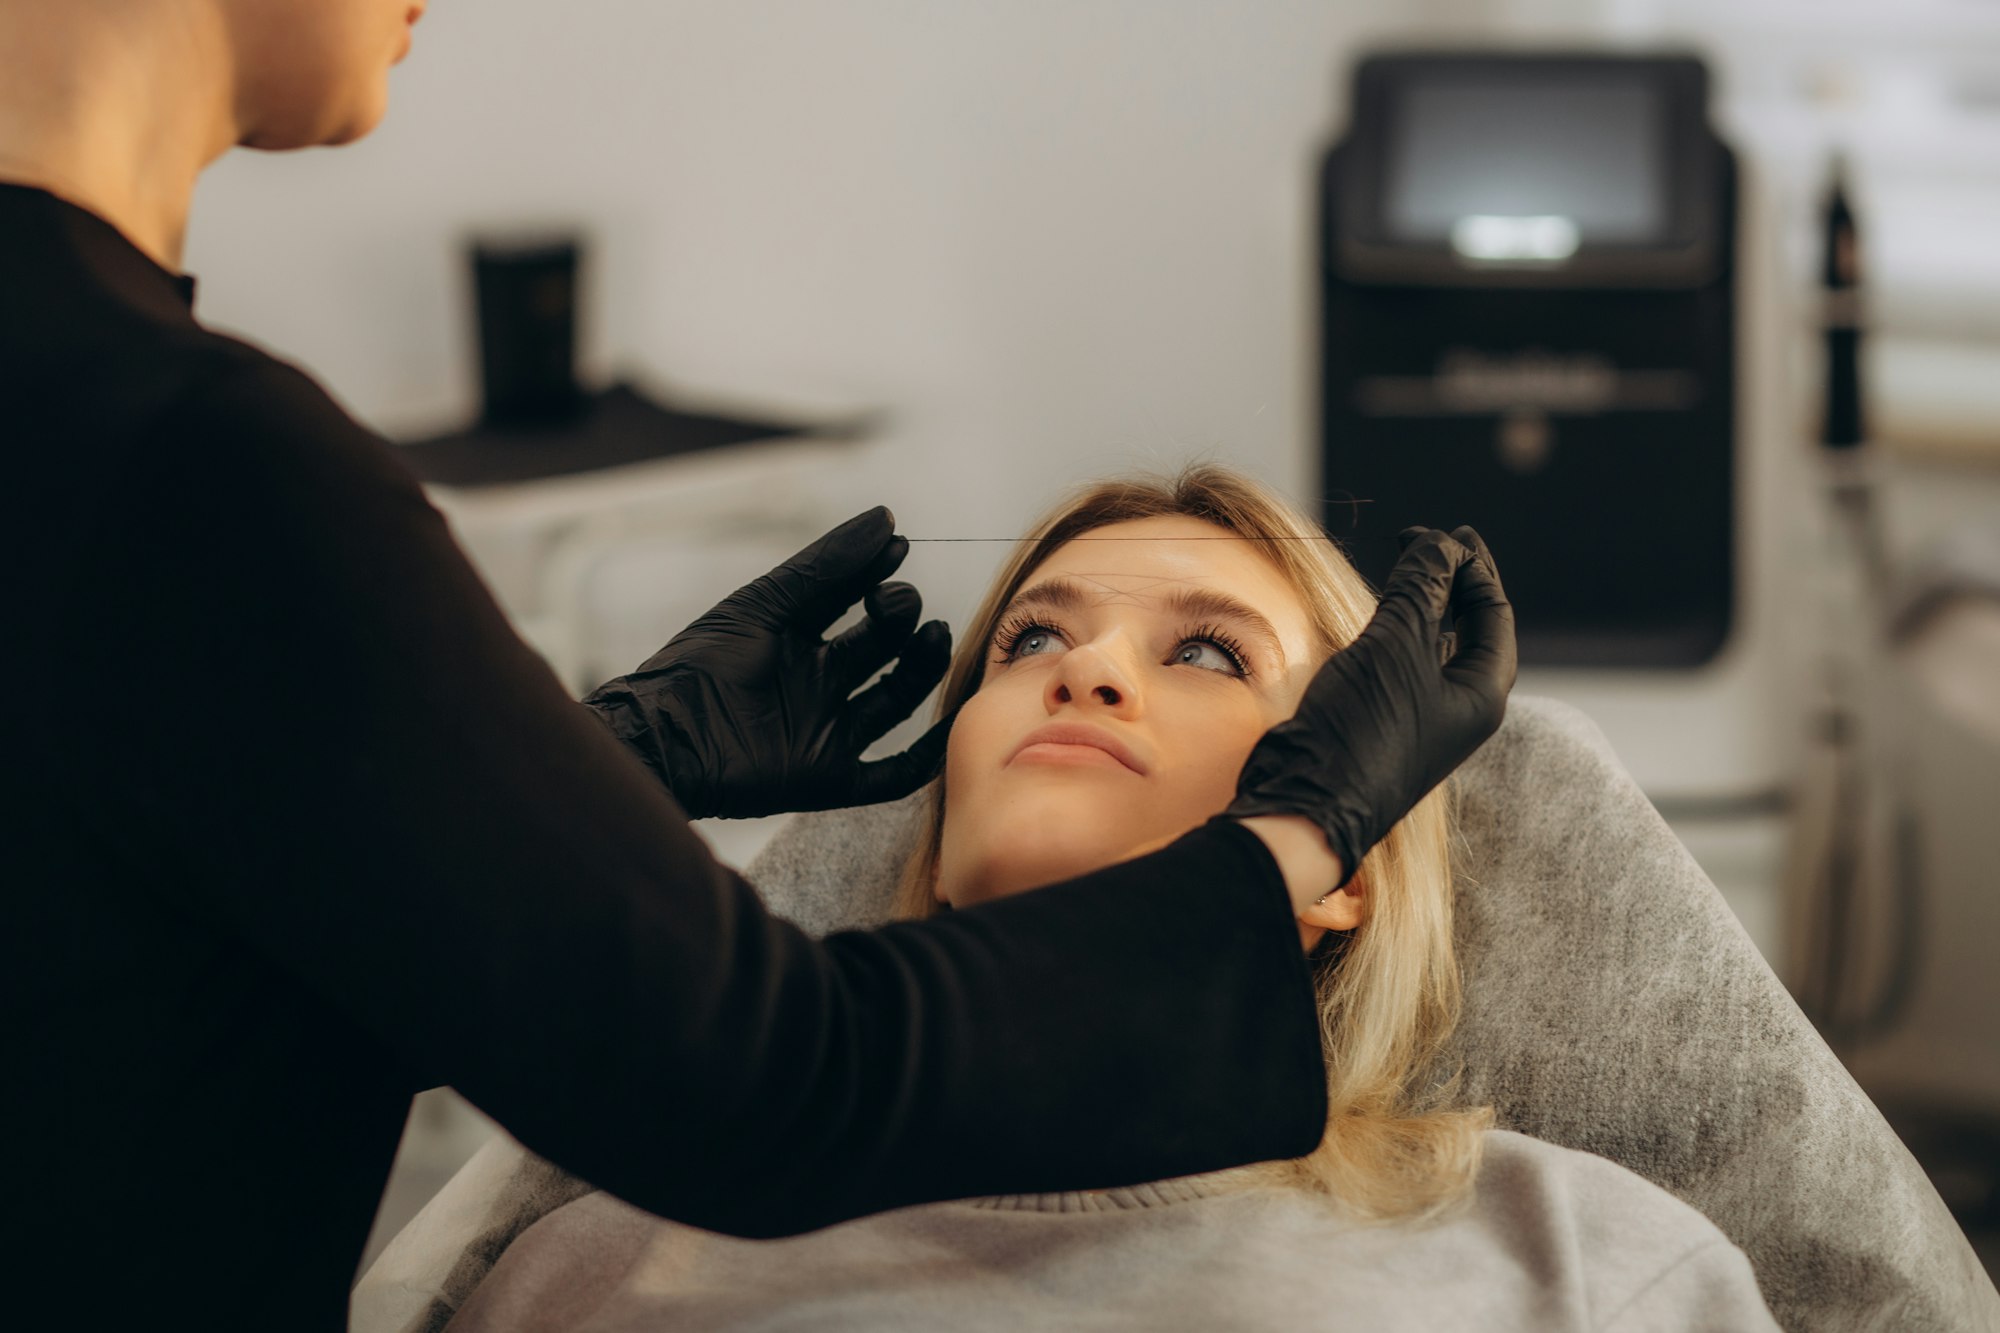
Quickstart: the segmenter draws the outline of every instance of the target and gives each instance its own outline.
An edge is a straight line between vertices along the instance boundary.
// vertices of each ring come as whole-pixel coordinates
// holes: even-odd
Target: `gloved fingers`
[[[1428,645],[1434,642],[1459,569],[1474,558],[1473,552],[1450,535],[1436,529],[1412,527],[1398,535],[1403,550],[1385,580],[1377,612],[1378,619],[1386,613],[1391,621],[1409,632],[1420,634]]]
[[[943,770],[954,713],[934,725],[916,742],[900,754],[859,764],[853,786],[853,804],[864,805],[901,799],[933,780]]]
[[[1452,530],[1450,536],[1475,554],[1497,573],[1489,548],[1477,532],[1470,525],[1462,525]]]
[[[870,590],[863,600],[865,618],[827,642],[823,659],[823,674],[829,690],[843,699],[903,651],[921,619],[922,599],[914,585],[890,581]]]
[[[894,515],[884,506],[878,506],[839,525],[738,594],[745,610],[773,629],[789,629],[812,635],[822,635],[837,619],[900,565],[908,552],[908,541],[894,533]]]
[[[1459,650],[1446,667],[1446,676],[1457,683],[1489,691],[1502,698],[1512,688],[1518,670],[1513,610],[1501,584],[1490,552],[1474,530],[1462,526],[1451,535],[1474,556],[1456,570],[1451,589],[1451,605],[1460,643]]]
[[[951,662],[951,633],[943,621],[930,621],[911,635],[894,668],[846,704],[845,730],[857,751],[887,733],[893,727],[910,716],[945,676]]]

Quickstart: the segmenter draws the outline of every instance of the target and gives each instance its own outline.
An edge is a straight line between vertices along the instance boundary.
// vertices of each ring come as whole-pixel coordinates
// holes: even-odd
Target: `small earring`
[[[1319,896],[1315,901],[1315,905],[1323,905],[1327,899],[1337,890],[1330,889]]]

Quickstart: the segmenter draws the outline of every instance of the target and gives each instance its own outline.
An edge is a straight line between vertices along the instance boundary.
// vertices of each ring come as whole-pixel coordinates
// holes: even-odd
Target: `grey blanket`
[[[1516,695],[1501,731],[1460,772],[1459,947],[1466,974],[1466,1012],[1454,1045],[1468,1099],[1495,1105],[1502,1128],[1604,1156],[1659,1184],[1711,1219],[1748,1255],[1771,1311],[1785,1329],[2000,1330],[2000,1296],[1921,1169],[1794,1004],[1714,888],[1615,759],[1597,727],[1572,707]],[[355,1295],[357,1329],[439,1328],[515,1235],[538,1216],[588,1188],[503,1144],[473,1162],[383,1255]],[[911,803],[796,818],[747,870],[774,910],[817,932],[884,920],[911,829]]]

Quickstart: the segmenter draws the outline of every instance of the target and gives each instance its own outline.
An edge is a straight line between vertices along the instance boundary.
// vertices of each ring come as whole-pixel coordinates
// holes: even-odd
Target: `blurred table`
[[[851,460],[866,419],[852,418],[831,427],[773,427],[758,434],[755,423],[708,414],[678,414],[702,429],[703,443],[652,457],[635,445],[635,409],[613,390],[595,420],[611,430],[506,435],[468,432],[444,441],[407,446],[403,455],[426,480],[426,491],[524,639],[543,654],[564,684],[577,694],[636,664],[620,622],[643,621],[644,656],[714,601],[819,535],[830,522],[819,497],[834,469]],[[623,556],[630,612],[621,616],[596,587]],[[623,461],[580,469],[576,461],[622,457]],[[649,579],[631,573],[650,559],[655,566]],[[737,428],[733,440],[715,435],[716,424]]]

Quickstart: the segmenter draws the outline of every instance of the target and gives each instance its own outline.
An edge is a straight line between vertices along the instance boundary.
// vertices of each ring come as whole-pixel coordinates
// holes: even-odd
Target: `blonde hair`
[[[1424,1221],[1438,1216],[1469,1199],[1492,1109],[1451,1107],[1456,1080],[1426,1081],[1459,1018],[1460,980],[1452,943],[1451,795],[1448,783],[1421,800],[1364,858],[1356,876],[1363,889],[1364,921],[1319,960],[1314,975],[1330,1099],[1327,1129],[1317,1150],[1296,1160],[1256,1164],[1223,1174],[1232,1186],[1284,1185],[1331,1195],[1363,1221]],[[996,621],[1036,568],[1063,543],[1098,527],[1151,517],[1187,515],[1253,541],[1300,595],[1322,650],[1329,656],[1356,638],[1374,611],[1375,596],[1359,573],[1318,527],[1270,490],[1234,470],[1202,463],[1171,477],[1106,480],[1081,488],[1037,523],[1009,556],[963,638],[942,689],[938,716],[951,714],[979,689]],[[918,843],[898,888],[897,916],[917,919],[941,910],[934,893],[945,815],[943,777],[928,790]]]

